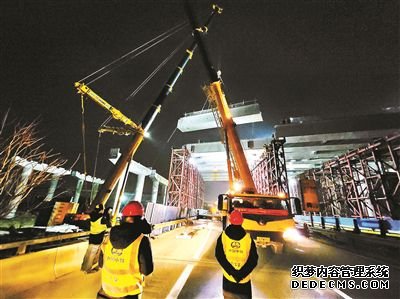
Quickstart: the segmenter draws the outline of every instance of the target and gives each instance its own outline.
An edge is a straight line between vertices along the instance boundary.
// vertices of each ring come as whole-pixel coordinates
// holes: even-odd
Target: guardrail
[[[187,219],[180,219],[178,220],[170,221],[162,223],[160,223],[152,225],[153,230],[156,230],[161,229],[165,227],[170,227],[174,228],[177,225],[185,223],[189,220]]]
[[[28,246],[48,243],[60,241],[70,239],[75,239],[81,237],[88,236],[90,233],[86,231],[85,232],[67,233],[62,234],[58,235],[35,239],[12,242],[8,243],[0,244],[0,250],[3,250],[17,248],[17,250],[16,255],[20,255],[25,253]]]
[[[400,221],[388,219],[362,219],[338,217],[331,217],[311,215],[304,216],[296,215],[295,217],[296,227],[303,229],[306,234],[311,230],[313,238],[325,243],[354,252],[363,256],[371,257],[389,265],[400,267],[400,261],[397,254],[400,249]]]
[[[70,240],[72,241],[84,237],[89,236],[90,232],[88,231],[81,231],[83,232],[66,233],[34,239],[29,240],[17,241],[8,243],[0,244],[0,251],[17,248],[16,252],[11,255],[22,255],[26,253],[28,247],[33,245],[37,245],[55,242],[62,241]],[[155,232],[160,231],[160,233],[165,232],[161,229],[168,227],[170,231],[181,225],[186,224],[189,220],[194,218],[184,218],[186,219],[181,219],[160,223],[152,225],[152,233]]]
[[[87,247],[87,236],[91,233],[87,231],[82,232],[66,233],[34,239],[0,244],[0,251],[13,249],[17,249],[16,254],[7,252],[7,257],[0,258],[0,266],[1,272],[5,274],[1,278],[1,290],[0,298],[17,298],[16,294],[33,287],[46,283],[54,281],[62,276],[75,271],[79,271],[81,263],[85,254]],[[153,231],[162,229],[168,227],[172,229],[188,222],[190,218],[186,218],[160,223],[153,225]],[[47,246],[26,254],[30,246],[40,245]],[[53,242],[62,242],[69,241],[64,243],[60,246]],[[49,248],[49,244],[56,245],[52,248]]]
[[[296,215],[294,218],[296,224],[299,228],[303,228],[305,223],[308,227],[326,230],[330,230],[341,231],[341,230],[353,232],[357,234],[362,233],[378,235],[385,237],[387,236],[392,237],[400,237],[400,220],[384,219],[367,219],[326,216],[311,215]]]

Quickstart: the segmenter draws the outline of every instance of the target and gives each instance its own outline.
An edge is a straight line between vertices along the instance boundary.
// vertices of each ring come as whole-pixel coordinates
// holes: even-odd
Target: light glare
[[[234,191],[239,192],[241,192],[243,187],[241,182],[237,181],[233,184]]]
[[[299,233],[296,229],[290,228],[286,230],[285,230],[283,234],[283,238],[286,240],[293,241],[299,241],[301,237],[300,233]]]

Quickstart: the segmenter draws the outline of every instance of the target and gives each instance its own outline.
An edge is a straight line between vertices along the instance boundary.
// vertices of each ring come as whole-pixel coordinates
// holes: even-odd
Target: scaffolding
[[[260,159],[261,159],[252,170],[252,175],[258,193],[263,194],[277,195],[283,193],[289,196],[288,179],[287,175],[284,148],[285,138],[274,138],[269,145],[265,145],[265,150]]]
[[[170,165],[168,189],[168,195],[167,206],[174,206],[184,208],[193,208],[195,209],[203,207],[204,197],[204,182],[194,163],[190,163],[190,152],[185,148],[180,149],[172,149]]]
[[[321,169],[314,169],[307,172],[306,176],[313,178],[319,185],[321,196],[320,206],[322,215],[362,218],[374,218],[381,219],[385,217],[389,217],[400,220],[400,134],[392,136],[383,138],[377,140],[365,147],[351,151],[341,156],[336,159],[325,163]]]

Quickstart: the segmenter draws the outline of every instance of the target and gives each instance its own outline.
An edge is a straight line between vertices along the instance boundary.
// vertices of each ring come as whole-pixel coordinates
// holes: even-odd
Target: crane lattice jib
[[[119,110],[111,105],[101,97],[93,91],[86,85],[82,83],[76,82],[75,85],[78,91],[78,93],[86,95],[96,103],[106,110],[110,112],[113,118],[120,121],[126,125],[132,128],[136,131],[143,133],[143,129],[129,118],[126,116]]]
[[[100,133],[109,133],[126,136],[134,135],[136,133],[133,130],[122,127],[103,126],[98,129],[99,134]]]

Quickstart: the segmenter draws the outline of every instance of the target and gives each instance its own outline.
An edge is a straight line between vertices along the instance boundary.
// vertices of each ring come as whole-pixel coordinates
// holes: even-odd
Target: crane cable
[[[136,96],[136,95],[154,76],[164,67],[184,44],[186,41],[190,36],[189,36],[180,43],[162,62],[154,69],[138,87],[126,98],[125,97],[125,101],[129,101],[131,99]],[[93,177],[95,177],[97,166],[99,151],[101,133],[99,133],[98,137],[97,148],[95,158],[94,172]],[[99,127],[99,129],[105,126],[112,120],[112,116],[108,116],[102,123]],[[168,140],[168,143],[174,134],[176,132],[175,131],[173,133]]]
[[[99,152],[100,145],[101,139],[101,132],[99,132],[97,142],[96,152],[94,166],[93,175],[93,179],[95,179],[96,178],[97,164]],[[92,188],[90,196],[90,205],[92,201],[95,194],[93,192],[93,188]]]
[[[166,64],[166,63],[170,61],[171,59],[184,44],[189,37],[186,38],[159,64],[146,78],[129,96],[125,98],[125,101],[128,101],[136,96],[139,91],[160,71]],[[100,125],[99,129],[106,125],[112,120],[112,116],[110,116]]]
[[[127,101],[135,96],[149,81],[153,78],[155,74],[159,72],[164,65],[170,60],[183,45],[185,43],[186,39],[172,51],[156,68],[131,94],[124,100]],[[95,164],[94,169],[98,168],[97,167],[97,162],[98,158],[101,133],[99,133],[98,137],[98,141],[97,150],[95,158]],[[105,126],[113,119],[110,115],[108,118],[104,120],[102,124],[99,127],[99,129]],[[165,144],[168,144],[171,139],[175,133],[177,127],[170,136]],[[158,155],[157,154],[156,160],[158,159]],[[93,176],[95,177],[95,172]],[[154,160],[153,163],[154,165]]]
[[[161,42],[170,37],[184,28],[188,25],[187,20],[177,25],[157,36],[147,42],[127,53],[118,58],[78,81],[81,82],[103,71],[105,71],[99,75],[86,84],[86,86],[109,74],[116,68],[137,57]],[[156,69],[124,100],[127,101],[135,96],[160,70],[175,54],[179,48],[181,48],[186,39],[173,50],[167,58],[162,61]],[[85,177],[86,177],[86,151],[85,128],[83,95],[81,95],[82,107],[82,137],[84,157],[83,156]],[[101,134],[99,132],[95,159],[94,172],[93,177],[95,177],[97,166]],[[110,122],[112,118],[110,115],[100,126],[99,128],[101,128]],[[168,143],[175,133],[176,128],[168,139]],[[138,51],[140,51],[134,55],[133,54]]]
[[[177,52],[183,45],[186,41],[189,38],[186,38],[168,55],[154,70],[129,96],[124,100],[127,101],[134,97],[150,80],[154,77],[154,75],[158,73],[161,69]]]
[[[157,36],[145,43],[140,46],[116,59],[110,63],[106,65],[94,72],[90,74],[78,81],[81,82],[103,71],[100,75],[92,79],[87,85],[92,83],[110,73],[116,68],[122,65],[128,61],[140,55],[153,47],[181,30],[189,24],[186,21],[177,25]],[[85,113],[84,104],[84,97],[85,96],[81,95],[81,132],[82,136],[83,156],[83,164],[85,176],[86,181],[87,170],[86,155]],[[93,177],[95,177],[97,167],[97,163],[100,143],[101,133],[99,133],[98,138]],[[100,128],[107,124],[111,119],[109,116],[101,125]],[[143,48],[145,48],[135,55],[131,56],[133,54]],[[127,59],[123,62],[120,62],[124,59]],[[117,65],[115,64],[120,63]]]
[[[106,75],[112,72],[113,70],[129,61],[130,60],[135,58],[143,53],[147,51],[156,45],[170,37],[184,28],[189,24],[186,22],[182,22],[184,23],[179,24],[159,35],[138,47],[125,54],[106,65],[102,67],[96,71],[90,74],[78,81],[81,82],[101,72],[101,74],[94,78],[89,82],[85,85],[88,85],[96,81]],[[142,50],[140,49],[145,48]],[[137,53],[135,52],[140,51]]]
[[[87,168],[86,159],[86,146],[85,121],[85,117],[84,100],[85,98],[83,94],[81,94],[81,125],[82,137],[83,155],[83,159],[84,177],[84,183],[82,184],[86,185]]]
[[[94,179],[96,174],[97,168],[97,162],[98,156],[100,145],[102,133],[100,132],[99,131],[98,137],[96,151],[95,162],[93,175]]]
[[[85,177],[87,172],[86,163],[86,147],[85,128],[85,117],[84,100],[84,96],[82,93],[81,98],[81,124],[82,136],[83,154],[84,154],[83,159],[84,167],[84,171]]]

